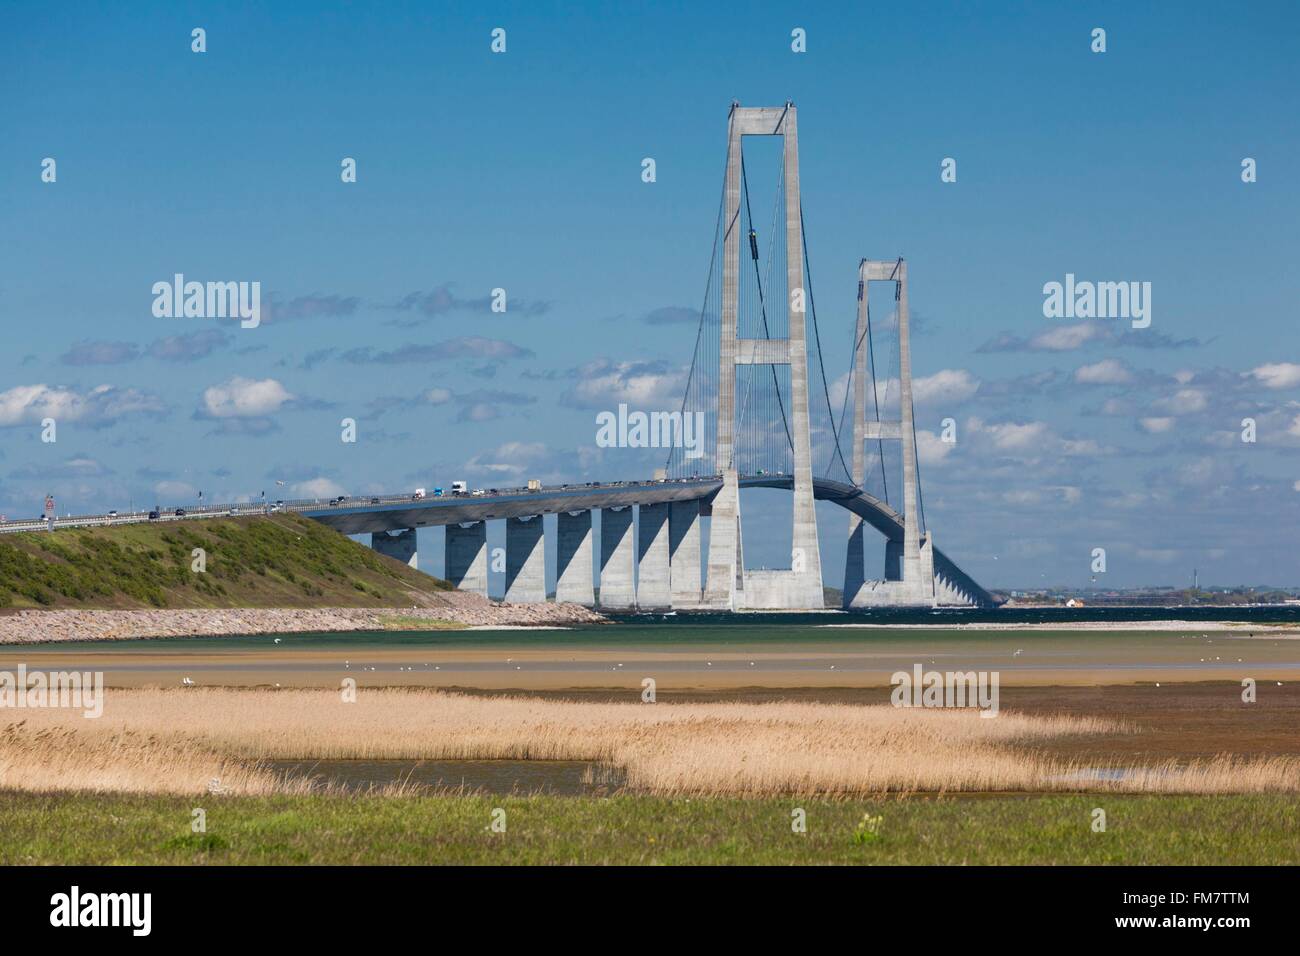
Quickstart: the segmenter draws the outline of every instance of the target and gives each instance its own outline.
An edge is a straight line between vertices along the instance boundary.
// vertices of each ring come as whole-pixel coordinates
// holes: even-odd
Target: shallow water
[[[965,624],[1072,624],[1086,622],[1157,622],[1176,620],[1192,622],[1186,631],[1194,633],[1196,621],[1233,621],[1277,625],[1300,625],[1300,606],[1272,607],[1073,608],[969,609],[880,609],[869,612],[771,613],[640,613],[615,616],[616,624],[582,625],[559,629],[391,631],[157,638],[111,642],[115,652],[154,652],[173,647],[191,652],[274,646],[285,648],[435,648],[513,646],[564,647],[674,646],[678,645],[729,647],[791,642],[843,645],[902,639],[919,644],[945,635],[975,642],[1007,636],[997,630],[962,630]],[[1063,629],[1032,632],[1034,641],[1057,639],[1077,640],[1081,633],[1110,634]],[[951,630],[907,631],[904,625],[951,625]],[[852,623],[886,625],[878,630],[828,627]],[[24,647],[55,647],[33,642]],[[1139,625],[1130,633],[1145,633]],[[78,646],[74,641],[60,646]]]

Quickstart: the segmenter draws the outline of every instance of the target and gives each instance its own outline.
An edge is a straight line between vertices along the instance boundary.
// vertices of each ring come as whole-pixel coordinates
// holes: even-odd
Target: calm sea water
[[[113,642],[114,651],[158,651],[177,647],[191,652],[264,646],[278,637],[282,648],[375,646],[396,647],[518,646],[523,645],[552,646],[709,644],[713,645],[779,643],[804,640],[820,643],[859,643],[877,638],[897,639],[910,636],[920,641],[937,635],[934,631],[911,631],[887,626],[925,624],[951,627],[946,636],[963,636],[975,640],[999,635],[993,630],[961,631],[962,624],[1069,624],[1084,622],[1236,621],[1262,624],[1300,624],[1300,606],[1275,607],[1073,608],[886,610],[865,613],[749,613],[633,614],[617,616],[613,625],[586,625],[554,630],[392,631],[168,638]],[[887,625],[882,629],[838,628],[826,625],[856,623]],[[1027,633],[1026,639],[1078,633],[1064,630]]]

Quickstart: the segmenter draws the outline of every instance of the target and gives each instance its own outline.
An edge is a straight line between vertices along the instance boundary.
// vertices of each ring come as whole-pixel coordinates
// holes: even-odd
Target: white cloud
[[[1093,439],[1061,439],[1060,444],[1061,454],[1074,457],[1094,457],[1109,454],[1110,450]]]
[[[1034,336],[1030,342],[1030,348],[1052,351],[1066,351],[1078,348],[1089,341],[1105,336],[1105,330],[1098,324],[1085,322],[1071,325],[1058,326]]]
[[[1044,441],[1050,434],[1047,422],[1036,421],[1024,423],[1005,423],[986,426],[996,448],[1006,451],[1014,451],[1041,448]]]
[[[563,394],[561,402],[572,407],[613,411],[622,402],[635,411],[674,410],[680,407],[686,383],[686,370],[679,368],[671,368],[661,362],[614,362],[608,359],[597,359],[576,370],[577,383]]]
[[[918,430],[916,434],[916,443],[917,455],[922,466],[933,466],[941,464],[955,448],[955,443],[945,443],[933,432],[925,430]]]
[[[979,380],[964,369],[945,369],[928,376],[913,379],[913,399],[916,404],[943,402],[953,403],[965,401],[973,397],[980,385]]]
[[[464,464],[467,476],[481,475],[486,481],[505,480],[520,480],[525,477],[545,478],[557,473],[556,464],[564,464],[563,470],[567,475],[572,469],[571,456],[559,454],[544,442],[514,442],[503,444],[494,449],[477,454]]]
[[[1081,384],[1111,385],[1126,384],[1133,380],[1132,374],[1128,367],[1121,361],[1113,358],[1102,360],[1096,363],[1079,367],[1074,373],[1074,381]]]
[[[1159,434],[1169,432],[1173,427],[1175,423],[1175,419],[1171,417],[1144,417],[1139,420],[1140,427],[1145,431],[1152,434]]]
[[[449,389],[441,387],[436,387],[428,390],[424,393],[424,398],[427,403],[434,405],[441,405],[451,401],[453,397],[453,393]]]
[[[1181,388],[1171,396],[1159,400],[1155,403],[1160,409],[1174,415],[1188,414],[1201,411],[1208,407],[1208,399],[1206,394],[1203,390],[1195,388]]]
[[[1290,388],[1300,386],[1300,364],[1281,362],[1279,363],[1267,363],[1256,368],[1245,374],[1252,377],[1259,383],[1269,388],[1279,389]]]
[[[86,392],[79,392],[74,389],[42,384],[16,386],[0,393],[0,426],[12,426],[31,423],[39,424],[44,418],[53,418],[59,423],[81,421],[94,424],[106,424],[130,413],[163,411],[163,406],[156,397],[133,389],[122,389],[109,385],[100,385]]]
[[[346,494],[345,490],[338,484],[330,479],[322,477],[298,482],[291,486],[293,493],[297,496],[303,498],[328,498]]]
[[[203,393],[203,413],[210,418],[245,418],[266,416],[277,412],[283,404],[294,397],[275,379],[252,380],[236,376],[208,388]]]

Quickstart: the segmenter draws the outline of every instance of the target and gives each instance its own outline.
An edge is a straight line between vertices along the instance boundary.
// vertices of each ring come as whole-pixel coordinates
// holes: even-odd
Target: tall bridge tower
[[[791,102],[780,108],[745,108],[734,102],[730,111],[723,216],[723,269],[716,461],[724,482],[711,506],[711,525],[703,605],[714,608],[822,608],[824,604],[814,500],[809,414],[803,235],[799,184],[797,110]],[[790,433],[793,463],[793,532],[790,570],[744,571],[735,434],[737,420],[736,373],[737,365],[789,366],[791,408],[782,411]],[[747,136],[782,136],[785,192],[784,214],[787,338],[738,338],[737,308],[742,249],[740,216],[743,139]]]

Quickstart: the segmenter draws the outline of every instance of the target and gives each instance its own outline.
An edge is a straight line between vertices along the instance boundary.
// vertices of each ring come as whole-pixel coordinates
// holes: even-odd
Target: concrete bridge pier
[[[851,513],[842,597],[842,608],[849,608],[861,589],[865,581],[864,536],[865,525],[860,516]]]
[[[560,602],[570,602],[594,607],[592,519],[590,510],[573,512],[560,512],[557,516],[557,577],[556,600]]]
[[[632,530],[633,514],[632,505],[621,508],[605,508],[601,512],[600,606],[604,608],[627,609],[635,606],[634,568],[635,558]]]
[[[899,582],[903,581],[903,557],[904,545],[901,540],[886,540],[884,575],[884,581]]]
[[[723,485],[712,502],[710,532],[703,605],[716,610],[736,610],[739,605],[738,597],[743,594],[743,559],[740,530],[739,495],[738,476],[735,469],[727,469],[723,476]]]
[[[396,533],[384,532],[371,533],[371,548],[379,553],[404,563],[413,569],[417,568],[417,533],[415,528],[407,528]]]
[[[637,605],[642,608],[669,608],[672,603],[672,596],[670,572],[670,509],[667,503],[639,505]]]
[[[541,515],[506,518],[506,586],[504,598],[507,603],[542,603],[546,601],[544,548],[543,541],[543,519]]]
[[[669,519],[669,559],[671,607],[686,609],[699,607],[702,599],[700,526],[701,506],[698,500],[671,503]]]
[[[487,568],[486,521],[478,521],[467,524],[450,524],[446,526],[445,555],[446,579],[459,589],[487,595]]]
[[[843,606],[853,608],[876,607],[933,607],[940,603],[938,583],[934,572],[934,548],[931,535],[928,531],[919,536],[917,555],[913,561],[906,560],[907,546],[905,540],[887,540],[885,555],[885,581],[866,581],[851,595],[846,592]]]
[[[970,606],[978,603],[963,587],[949,580],[945,575],[936,574],[935,581],[935,596],[936,604],[940,606]]]

